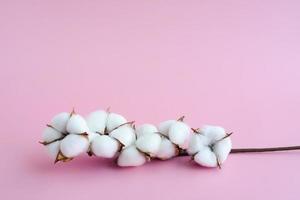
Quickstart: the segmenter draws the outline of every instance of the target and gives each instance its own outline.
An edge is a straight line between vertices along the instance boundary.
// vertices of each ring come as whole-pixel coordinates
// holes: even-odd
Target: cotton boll
[[[154,125],[150,124],[144,124],[142,125],[137,127],[136,129],[136,133],[137,137],[139,137],[147,134],[151,134],[157,132],[158,132],[158,130]]]
[[[177,121],[170,126],[168,136],[170,140],[171,141],[176,144],[180,147],[182,148],[186,148],[185,146],[188,139],[189,139],[190,135],[190,127],[186,124],[185,123],[180,121]]]
[[[206,136],[212,140],[212,142],[222,139],[225,135],[226,137],[226,133],[223,127],[207,125],[203,127],[200,130],[200,132],[201,134]]]
[[[114,129],[123,124],[127,122],[127,120],[122,116],[118,114],[114,113],[109,113],[107,120],[107,124],[106,125],[108,132],[110,132]]]
[[[217,156],[220,163],[221,164],[226,160],[231,150],[232,146],[231,139],[228,137],[224,139],[220,141],[219,141],[213,146],[213,150],[216,155]]]
[[[156,157],[160,159],[165,160],[173,157],[177,155],[179,152],[178,148],[174,145],[171,141],[164,137],[162,137],[162,141],[161,141],[159,150],[156,154]]]
[[[60,146],[60,150],[62,154],[66,157],[71,158],[75,157],[82,153],[87,152],[87,151],[89,147],[89,142],[87,138],[87,137],[80,135],[73,134],[69,134],[61,141]]]
[[[105,135],[100,135],[96,136],[91,144],[91,150],[93,153],[95,155],[99,157],[110,158],[114,157],[115,155],[118,151],[120,147],[120,146],[119,142],[109,136]]]
[[[119,166],[124,167],[130,167],[143,165],[146,161],[146,157],[144,154],[137,150],[137,148],[133,145],[123,149],[118,158],[117,163]]]
[[[136,142],[136,146],[139,150],[152,156],[156,154],[159,150],[161,141],[161,137],[159,134],[155,133],[148,133],[150,134],[145,134],[139,137]]]
[[[86,121],[88,126],[90,130],[90,131],[95,132],[99,132],[103,134],[106,126],[107,116],[108,118],[108,113],[106,111],[100,110],[99,111],[95,111],[91,113],[86,117]]]
[[[158,125],[158,129],[160,133],[166,136],[168,136],[169,129],[171,126],[172,125],[178,121],[174,120],[168,120],[166,121],[165,121],[161,123]]]
[[[193,134],[190,139],[187,151],[189,155],[193,155],[195,154],[205,147],[207,147],[208,146],[210,141],[209,140],[208,138],[202,135],[198,134]]]
[[[73,134],[79,134],[84,133],[89,131],[87,124],[84,118],[81,116],[77,114],[73,114],[70,118],[67,124],[67,128],[66,128],[68,133]]]
[[[65,112],[61,112],[63,113],[60,113],[56,115],[55,115],[51,121],[50,125],[52,126],[60,132],[62,133],[66,133],[66,129],[67,123],[70,117],[70,113]]]
[[[209,167],[217,167],[218,165],[218,163],[216,155],[211,151],[209,147],[207,147],[203,149],[194,156],[194,161],[200,165],[202,166]]]
[[[50,144],[46,145],[46,148],[48,153],[53,160],[56,159],[57,156],[59,152],[60,148],[60,141],[55,141],[57,142],[54,142]]]
[[[43,142],[48,143],[52,142],[53,141],[62,137],[63,137],[63,134],[57,131],[57,130],[50,127],[46,127],[43,133],[42,138]]]
[[[188,153],[191,155],[195,155],[194,160],[199,164],[208,167],[213,167],[220,166],[227,158],[230,152],[232,147],[231,140],[229,137],[230,135],[226,134],[224,129],[222,127],[214,126],[205,126],[200,130],[200,134],[195,134],[191,139],[189,144]]]
[[[112,131],[109,135],[110,136],[118,140],[121,144],[125,146],[125,147],[130,145],[134,143],[136,139],[136,136],[134,131],[132,127],[128,125],[124,125]]]

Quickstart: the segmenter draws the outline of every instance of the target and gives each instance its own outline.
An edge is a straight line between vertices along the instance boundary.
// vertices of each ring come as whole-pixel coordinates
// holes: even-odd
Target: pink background
[[[38,144],[45,124],[58,112],[70,111],[74,105],[78,113],[85,114],[99,108],[111,107],[113,111],[123,114],[130,120],[136,120],[138,124],[148,122],[156,124],[162,120],[178,117],[185,113],[191,126],[198,127],[204,124],[217,124],[226,127],[228,131],[235,131],[232,137],[234,147],[256,147],[300,144],[300,86],[300,3],[296,0],[269,1],[265,0],[244,1],[239,0],[219,1],[135,1],[0,1],[0,59],[1,119],[0,148],[2,153],[0,164],[0,199],[74,199],[144,199],[231,199],[299,199],[300,161],[300,152],[238,155],[231,155],[222,170],[200,168],[183,157],[166,162],[153,162],[138,168],[120,169],[114,166],[111,161],[88,157],[84,155],[70,163],[53,165],[42,146]]]

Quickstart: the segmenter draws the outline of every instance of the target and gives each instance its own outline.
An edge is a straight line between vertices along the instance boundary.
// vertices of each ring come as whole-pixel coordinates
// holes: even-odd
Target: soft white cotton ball
[[[54,116],[52,120],[51,121],[50,125],[60,132],[62,133],[66,133],[66,129],[67,123],[69,119],[71,114],[66,112],[61,112],[63,113],[60,113]]]
[[[223,128],[224,127],[207,125],[200,129],[201,134],[207,137],[209,141],[213,151],[216,155],[218,159],[219,164],[222,164],[227,158],[231,150],[232,146],[231,140],[229,136],[228,138],[225,129]]]
[[[77,114],[72,114],[72,115],[69,120],[67,124],[67,128],[66,129],[68,133],[73,134],[79,134],[84,133],[89,131],[87,124],[84,118],[81,116]]]
[[[114,113],[109,113],[107,120],[106,127],[108,132],[110,132],[119,126],[127,122],[127,120],[122,116],[118,114]]]
[[[226,160],[231,150],[232,146],[231,140],[230,137],[228,137],[218,142],[213,146],[213,150],[216,155],[217,156],[220,163],[221,164]]]
[[[166,136],[168,136],[169,130],[169,129],[171,126],[172,125],[176,122],[178,121],[175,120],[169,120],[162,122],[158,125],[158,129],[160,133]]]
[[[162,160],[165,160],[173,157],[177,155],[179,152],[178,148],[174,145],[171,141],[164,137],[162,137],[162,139],[159,150],[156,154],[156,157]]]
[[[200,165],[202,166],[209,167],[217,167],[218,165],[217,157],[216,156],[209,148],[210,147],[205,147],[207,148],[204,148],[200,151],[194,156],[194,161]]]
[[[158,132],[158,130],[154,125],[150,124],[144,124],[142,125],[137,127],[136,129],[136,133],[137,137],[144,136],[142,135],[150,134]]]
[[[86,117],[86,121],[88,126],[90,130],[90,131],[94,132],[98,132],[104,134],[104,132],[106,125],[108,114],[107,112],[102,110],[98,110],[91,113]]]
[[[197,134],[193,134],[190,139],[189,144],[187,151],[189,155],[194,155],[198,152],[203,148],[208,146],[210,144],[210,140],[205,136],[195,133]]]
[[[134,143],[136,139],[136,136],[134,130],[131,126],[126,124],[126,125],[121,126],[118,128],[112,131],[109,135],[109,136],[114,138],[120,142],[125,147],[130,145]]]
[[[46,127],[43,132],[42,137],[42,139],[45,144],[48,143],[52,142],[53,141],[62,137],[63,137],[63,134],[57,131],[57,130],[50,127]]]
[[[117,163],[119,166],[123,167],[127,167],[138,166],[143,165],[146,161],[146,157],[144,154],[137,150],[137,148],[133,145],[128,147],[127,147],[122,150],[118,158]]]
[[[98,136],[100,134],[93,132],[89,131],[87,136],[90,143],[91,142],[94,140],[94,138]]]
[[[59,152],[60,148],[60,141],[57,141],[46,145],[46,148],[48,153],[53,160],[56,159],[57,156]]]
[[[179,120],[168,120],[159,124],[158,129],[160,133],[166,136],[170,139],[170,141],[177,145],[181,148],[185,149],[190,136],[190,127],[185,123]]]
[[[61,152],[65,157],[72,158],[82,153],[87,152],[87,151],[89,147],[89,142],[87,137],[82,135],[73,134],[69,134],[62,140],[61,141],[60,146],[60,150]]]
[[[202,127],[199,131],[201,134],[206,136],[212,140],[213,143],[214,141],[222,139],[222,138],[227,135],[226,134],[225,129],[219,126],[206,125]]]
[[[231,140],[222,127],[214,126],[204,126],[201,130],[192,137],[189,144],[188,153],[193,156],[195,162],[203,166],[209,167],[213,167],[220,166],[227,158],[230,152],[232,147]]]
[[[97,135],[93,140],[91,144],[91,150],[94,155],[101,157],[107,158],[111,158],[115,156],[115,155],[118,151],[120,147],[120,146],[119,142],[109,136],[105,135]]]
[[[161,137],[159,134],[155,133],[148,133],[143,135],[138,138],[135,144],[136,144],[136,146],[139,150],[152,156],[154,156],[159,150],[161,142]]]
[[[182,148],[186,148],[186,145],[188,140],[190,136],[190,128],[186,123],[179,121],[177,121],[170,126],[168,136],[170,140],[171,141],[176,144],[180,147]]]

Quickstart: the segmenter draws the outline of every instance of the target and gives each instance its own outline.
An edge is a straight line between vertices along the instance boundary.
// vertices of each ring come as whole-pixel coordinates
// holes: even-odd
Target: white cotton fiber
[[[63,155],[69,158],[73,158],[73,157],[77,156],[82,153],[87,152],[89,146],[89,142],[87,138],[87,137],[80,135],[73,134],[69,134],[61,141],[60,146],[60,150]]]
[[[98,110],[91,113],[86,117],[86,121],[90,131],[94,132],[98,132],[104,134],[104,128],[105,130],[108,114],[107,112],[102,110]]]
[[[150,155],[153,156],[159,151],[161,141],[161,137],[159,134],[155,133],[148,133],[150,134],[145,134],[141,136],[137,139],[136,143],[135,143],[137,148],[141,151]]]
[[[89,131],[87,124],[84,118],[81,116],[77,114],[73,114],[70,118],[67,124],[67,128],[66,128],[68,133],[73,134],[79,134],[84,133]]]
[[[217,159],[216,155],[208,148],[210,147],[207,147],[203,149],[194,156],[194,161],[200,165],[202,166],[209,167],[216,167],[218,166]]]
[[[119,166],[124,167],[130,167],[143,165],[146,161],[146,158],[144,154],[137,150],[137,148],[133,145],[123,149],[118,158],[117,163]]]
[[[222,127],[214,126],[205,126],[200,129],[200,133],[197,133],[192,136],[189,143],[188,152],[190,155],[194,155],[194,161],[203,166],[210,167],[215,167],[223,163],[227,158],[231,150],[232,146],[230,137],[228,137],[225,131]]]
[[[42,137],[43,142],[47,142],[48,143],[60,138],[64,135],[63,134],[57,131],[57,130],[50,127],[46,127],[43,132]]]
[[[117,127],[127,122],[127,120],[122,116],[118,114],[114,113],[109,113],[106,126],[108,131],[110,132],[111,131]]]
[[[213,150],[217,157],[218,157],[220,164],[222,164],[227,158],[231,150],[232,146],[230,137],[228,137],[218,142],[213,146]]]
[[[110,158],[114,157],[120,147],[120,144],[114,139],[109,136],[105,135],[99,135],[95,137],[91,144],[91,150],[93,154],[99,157]]]
[[[114,138],[118,140],[121,144],[125,146],[125,147],[131,145],[135,142],[136,138],[136,136],[133,128],[129,125],[124,125],[112,131],[109,135],[109,136]]]
[[[51,121],[50,125],[52,126],[60,132],[62,133],[66,133],[66,129],[67,123],[70,117],[70,113],[65,112],[61,112],[63,113],[60,113],[56,115],[55,115]]]
[[[88,134],[88,138],[89,142],[92,142],[96,136],[100,135],[99,134],[94,132],[89,131]]]
[[[212,140],[213,143],[214,141],[222,139],[226,134],[225,130],[224,129],[224,128],[218,126],[206,125],[204,126],[200,129],[200,133],[205,136],[206,136]]]
[[[190,139],[187,151],[188,151],[189,155],[193,155],[198,152],[202,149],[206,147],[210,144],[210,140],[207,137],[200,134],[193,134]]]
[[[156,154],[156,157],[162,160],[165,160],[173,157],[177,155],[179,150],[178,149],[173,143],[166,138],[164,137],[162,137],[162,139],[159,150]]]
[[[46,145],[46,148],[48,153],[53,160],[55,160],[57,156],[58,152],[59,154],[60,146],[60,141],[55,141],[57,142],[54,142],[50,144]]]
[[[190,128],[186,123],[179,121],[177,121],[170,126],[168,136],[170,140],[171,141],[176,144],[180,147],[182,148],[186,148],[186,144],[190,136]]]
[[[144,136],[142,135],[150,134],[158,132],[158,130],[154,125],[150,124],[144,124],[142,125],[137,127],[136,129],[136,133],[137,137]]]
[[[168,136],[169,131],[169,127],[170,129],[171,125],[177,122],[176,120],[168,120],[163,122],[162,122],[158,125],[158,129],[160,133],[166,136]]]

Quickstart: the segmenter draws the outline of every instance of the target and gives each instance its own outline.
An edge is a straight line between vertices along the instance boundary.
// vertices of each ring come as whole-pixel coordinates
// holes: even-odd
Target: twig
[[[229,153],[251,153],[266,152],[270,152],[283,151],[300,150],[300,146],[287,146],[285,147],[278,147],[262,148],[241,148],[231,149],[231,152]]]

